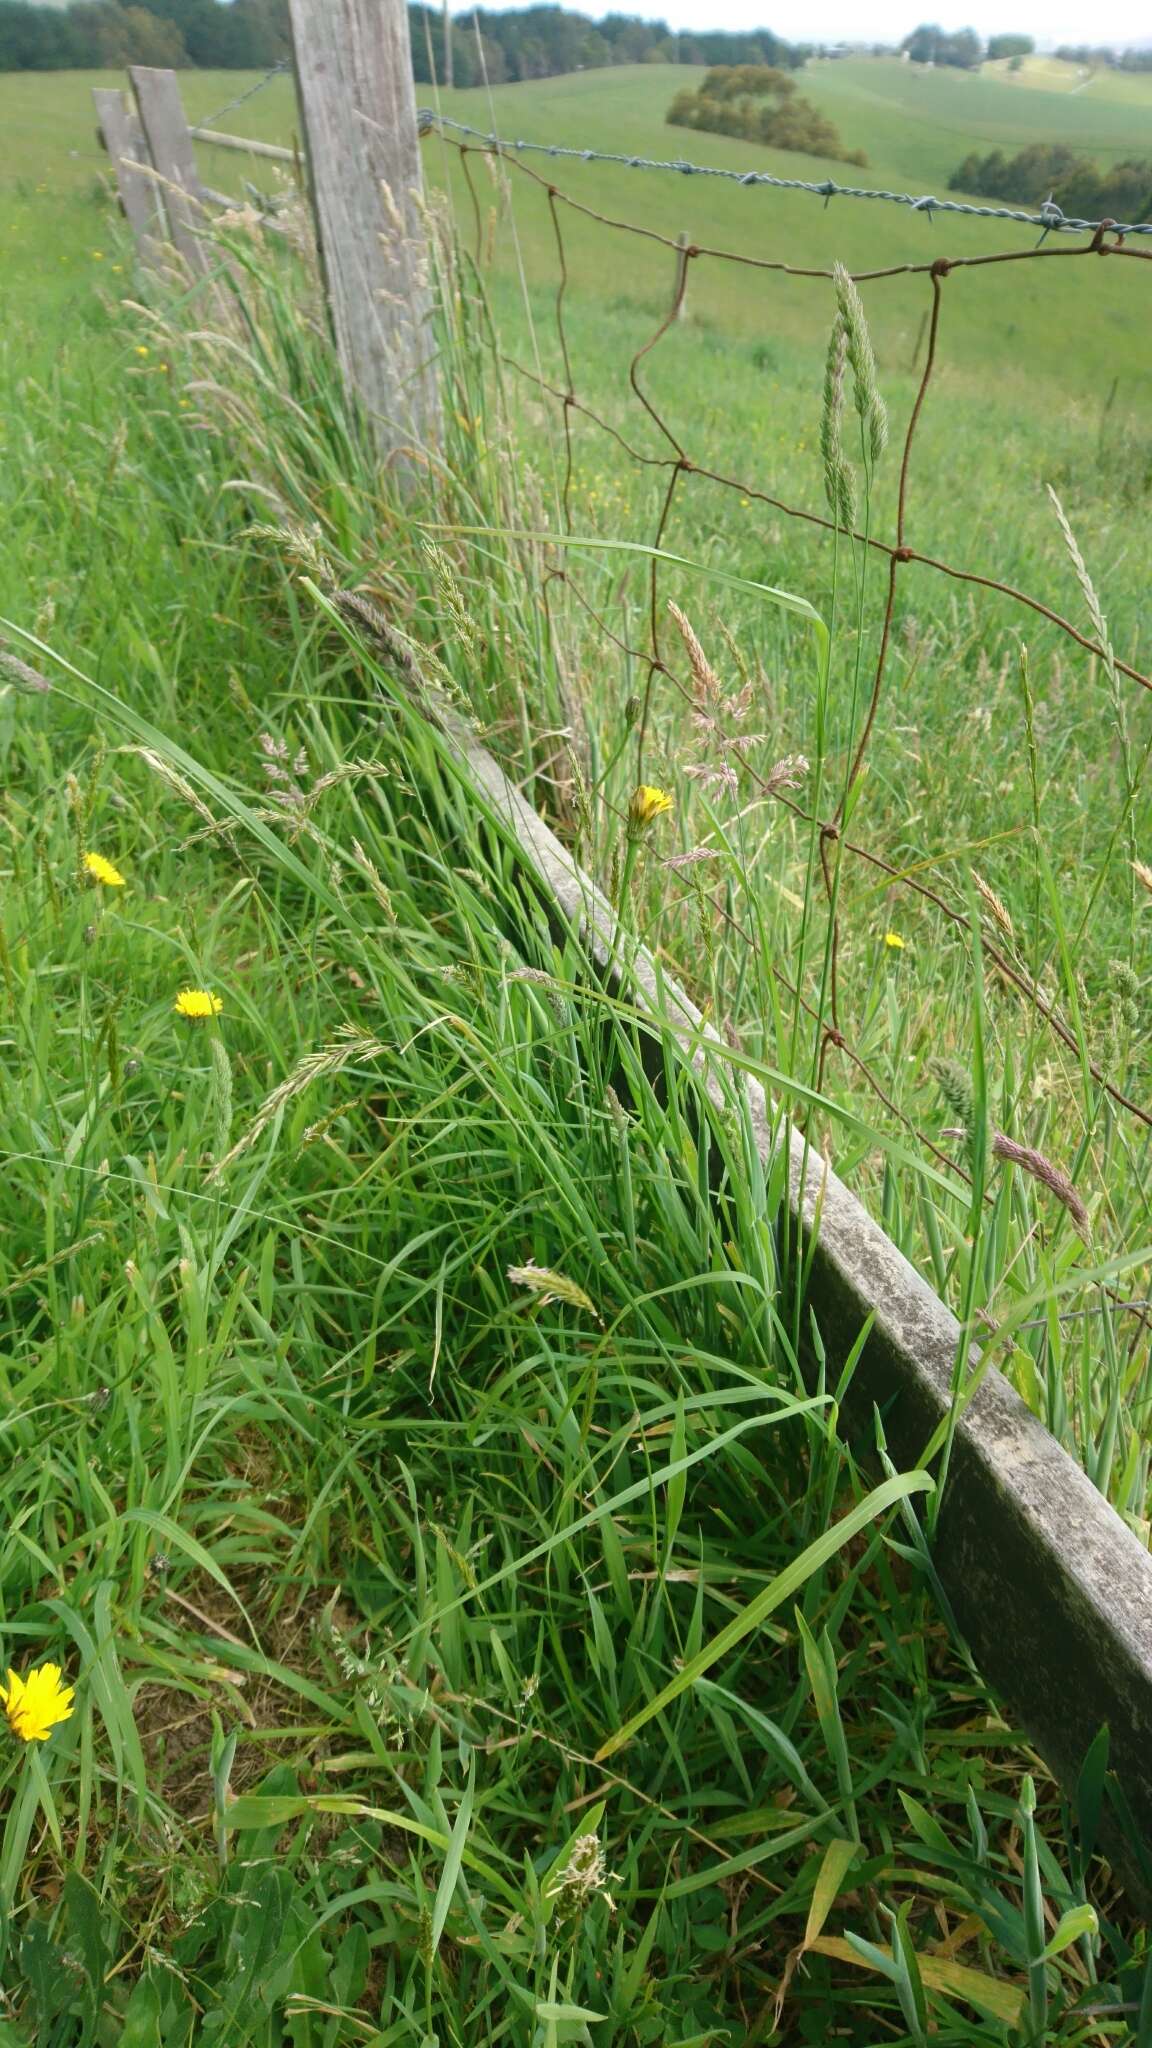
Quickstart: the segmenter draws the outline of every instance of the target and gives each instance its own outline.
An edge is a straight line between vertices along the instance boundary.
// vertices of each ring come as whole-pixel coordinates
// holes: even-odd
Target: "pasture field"
[[[987,1693],[934,1598],[924,1476],[866,1472],[838,1425],[843,1386],[807,1387],[779,1212],[734,1103],[718,1111],[682,1078],[661,1102],[640,1075],[631,1023],[605,1003],[339,593],[364,592],[481,727],[608,886],[1146,1541],[1152,1483],[1152,1366],[1142,1312],[1152,1228],[1146,1125],[1105,1088],[1148,1102],[1146,910],[1148,705],[1138,685],[1002,597],[906,567],[867,776],[849,778],[875,664],[885,579],[855,543],[813,534],[753,493],[824,511],[821,396],[833,285],[693,259],[685,313],[636,373],[691,458],[749,488],[684,477],[663,535],[656,675],[642,769],[676,804],[640,841],[626,836],[650,623],[649,565],[605,544],[651,541],[665,477],[574,413],[570,470],[559,410],[501,356],[563,384],[558,249],[546,194],[471,162],[477,208],[450,150],[428,139],[437,256],[446,412],[443,470],[413,494],[390,489],[334,373],[312,267],[228,229],[244,317],[135,271],[91,138],[90,77],[0,77],[0,237],[0,1004],[0,1369],[6,1438],[0,1615],[6,1665],[62,1664],[77,1699],[49,1741],[0,1751],[0,2047],[346,2048],[432,2042],[643,2048],[820,2041],[1013,2048],[1152,2041],[1149,1938],[1096,1858],[1105,1754],[1066,1797]],[[908,532],[919,549],[1019,584],[1147,668],[1148,265],[1048,259],[945,279],[939,353],[909,471]],[[1023,231],[565,161],[550,174],[599,213],[750,254],[858,269],[1020,245]],[[846,62],[802,82],[874,161],[866,181],[929,189],[975,144],[1017,146],[1072,109],[1094,154],[1140,152],[1148,102]],[[669,308],[672,253],[562,209],[567,281],[561,310],[574,389],[643,455],[669,453],[628,372]],[[457,118],[526,138],[747,166],[749,149],[663,126],[678,70],[645,67],[443,99]],[[873,464],[844,420],[864,521],[891,532],[900,442],[924,366],[925,277],[862,287],[893,442]],[[833,863],[842,1047],[825,1045],[833,942],[817,834],[762,789],[773,762],[803,753],[790,794],[822,815],[845,796],[852,830],[896,875]],[[673,687],[694,680],[662,604],[685,611],[747,736],[736,754]],[[295,110],[278,80],[222,125],[287,140]],[[1085,1213],[1034,1173],[989,1152],[992,1127],[1070,1176]],[[204,120],[254,80],[189,73],[188,113]],[[209,182],[242,193],[243,160],[203,151]],[[173,1007],[186,987],[219,995],[221,1012],[189,1023]],[[1044,486],[1056,485],[1087,566],[1078,576]],[[803,598],[831,628],[825,642],[762,585]],[[805,160],[750,153],[783,175],[824,174]],[[705,1192],[708,1154],[723,1160],[723,1201]],[[123,880],[88,880],[92,852]]]

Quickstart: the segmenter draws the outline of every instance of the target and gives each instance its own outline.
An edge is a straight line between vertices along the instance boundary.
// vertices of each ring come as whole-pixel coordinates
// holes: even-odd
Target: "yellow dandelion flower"
[[[140,344],[135,346],[135,354],[141,358],[147,358],[151,352],[147,345]]]
[[[906,943],[905,939],[893,931],[887,931],[884,936],[884,943],[887,948],[894,950],[904,950]]]
[[[94,852],[84,852],[82,865],[92,879],[105,887],[118,888],[126,886],[126,879],[112,863],[103,856]]]
[[[74,1688],[63,1684],[61,1667],[48,1663],[29,1672],[25,1679],[9,1668],[7,1686],[0,1685],[0,1695],[12,1730],[23,1742],[46,1741],[52,1728],[70,1717],[73,1711]]]
[[[182,1017],[190,1021],[203,1021],[220,1014],[223,1007],[222,999],[210,990],[189,988],[180,991],[175,1000],[175,1010]]]
[[[645,831],[661,816],[669,813],[675,808],[672,796],[661,788],[648,785],[639,785],[633,792],[629,805],[629,826],[636,834]]]
[[[104,252],[101,250],[93,250],[91,253],[93,260],[99,261],[104,260]]]

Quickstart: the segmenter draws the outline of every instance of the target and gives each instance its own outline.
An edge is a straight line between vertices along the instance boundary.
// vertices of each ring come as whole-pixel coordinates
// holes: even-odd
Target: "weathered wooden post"
[[[119,89],[93,88],[93,96],[102,140],[114,172],[124,215],[133,233],[141,260],[154,265],[158,260],[157,239],[164,234],[156,183],[139,169],[149,161],[139,120]]]
[[[207,272],[210,262],[203,240],[195,230],[204,223],[203,194],[176,75],[173,70],[130,65],[129,73],[148,150],[160,183],[159,187],[173,242],[194,277]]]
[[[439,416],[425,230],[421,207],[422,184],[406,0],[289,0],[298,84],[320,249],[337,347],[346,376],[371,415],[382,452],[390,454],[437,440]]]
[[[443,28],[444,44],[443,67],[443,85],[450,90],[454,88],[454,64],[452,38],[452,20],[450,12],[450,0],[443,0]]]

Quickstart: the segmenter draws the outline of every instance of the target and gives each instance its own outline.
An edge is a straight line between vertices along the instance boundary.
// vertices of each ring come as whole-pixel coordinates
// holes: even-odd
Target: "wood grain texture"
[[[175,71],[143,66],[129,66],[129,73],[149,154],[160,183],[158,187],[174,245],[194,276],[204,275],[208,268],[208,255],[197,229],[204,224],[203,194]]]
[[[139,118],[119,89],[93,88],[93,97],[102,138],[114,172],[123,212],[131,228],[142,260],[153,266],[158,260],[157,242],[164,232],[155,183],[141,174],[139,166],[148,162],[146,146]]]
[[[290,0],[298,85],[320,248],[337,348],[346,375],[371,416],[382,452],[390,454],[436,441],[438,421],[425,235],[420,206],[422,187],[406,0]]]

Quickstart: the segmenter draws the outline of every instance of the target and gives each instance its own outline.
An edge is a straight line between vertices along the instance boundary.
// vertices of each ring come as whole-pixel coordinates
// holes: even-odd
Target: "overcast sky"
[[[667,20],[674,28],[749,28],[766,25],[789,41],[871,40],[897,42],[921,21],[929,21],[950,29],[971,26],[983,35],[1008,29],[1032,34],[1043,47],[1065,42],[1136,43],[1152,36],[1152,22],[1147,0],[1100,0],[1090,8],[1081,0],[999,0],[974,0],[973,6],[927,6],[920,12],[897,0],[814,0],[799,10],[763,0],[670,0],[663,6],[655,0],[619,0],[619,10]],[[572,0],[581,10],[595,15],[606,9],[587,0]]]

